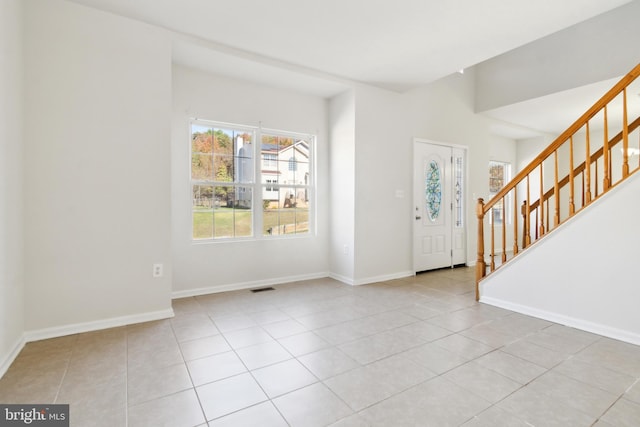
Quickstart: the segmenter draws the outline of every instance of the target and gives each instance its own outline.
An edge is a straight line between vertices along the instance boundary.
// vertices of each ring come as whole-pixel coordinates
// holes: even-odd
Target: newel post
[[[483,228],[484,220],[484,199],[478,198],[476,213],[478,218],[478,228],[477,251],[476,276],[476,301],[479,301],[479,282],[486,274],[486,265],[484,259],[484,226]]]

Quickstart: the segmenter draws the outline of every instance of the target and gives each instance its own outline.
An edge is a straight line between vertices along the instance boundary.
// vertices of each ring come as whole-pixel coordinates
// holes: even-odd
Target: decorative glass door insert
[[[425,183],[426,209],[430,221],[434,222],[439,218],[442,201],[442,176],[440,167],[436,161],[432,160],[427,167]]]

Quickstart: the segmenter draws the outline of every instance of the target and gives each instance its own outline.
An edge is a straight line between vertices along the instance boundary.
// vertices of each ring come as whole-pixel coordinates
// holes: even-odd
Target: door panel
[[[462,167],[464,163],[458,160],[454,163],[454,148],[447,146],[423,142],[416,140],[414,144],[414,207],[415,211],[414,232],[414,271],[421,271],[450,266],[455,263],[465,263],[464,259],[460,262],[460,257],[464,258],[466,252],[464,247],[465,237],[462,225],[464,212],[461,205],[463,192]],[[465,151],[456,149],[460,152],[455,155],[463,156]]]
[[[433,253],[432,247],[433,249],[432,240],[433,240],[431,236],[424,236],[422,240],[422,254],[425,255],[429,255]]]

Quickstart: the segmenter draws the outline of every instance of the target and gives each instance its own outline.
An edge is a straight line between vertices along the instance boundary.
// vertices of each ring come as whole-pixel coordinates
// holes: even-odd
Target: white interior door
[[[452,266],[466,263],[466,239],[464,217],[464,175],[465,167],[464,150],[456,147],[437,144],[421,140],[414,140],[414,267],[416,272]]]

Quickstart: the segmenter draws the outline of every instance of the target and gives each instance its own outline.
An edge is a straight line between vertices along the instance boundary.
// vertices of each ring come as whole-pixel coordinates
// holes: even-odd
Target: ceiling
[[[590,106],[594,104],[622,78],[619,77],[524,101],[487,111],[483,114],[504,122],[500,124],[493,124],[494,133],[517,140],[535,137],[545,134],[559,135],[587,111]],[[638,114],[635,107],[631,114]]]
[[[304,91],[322,96],[331,96],[358,82],[400,92],[426,84],[626,4],[631,0],[450,0],[325,0],[319,1],[299,0],[72,0],[78,3],[141,21],[170,30],[174,40],[174,62],[222,74]]]

